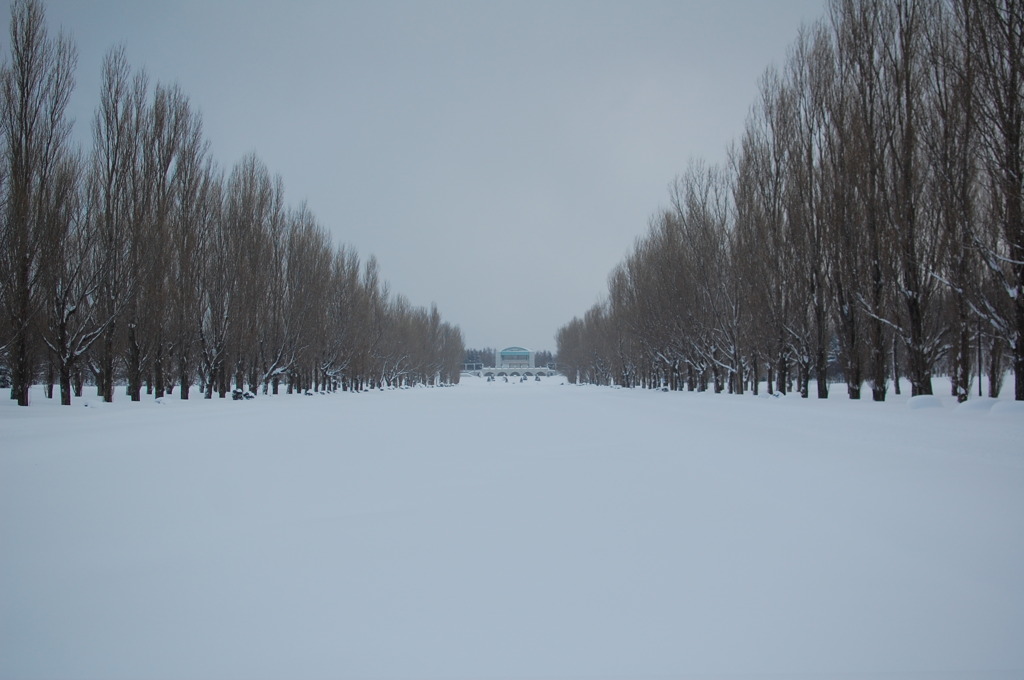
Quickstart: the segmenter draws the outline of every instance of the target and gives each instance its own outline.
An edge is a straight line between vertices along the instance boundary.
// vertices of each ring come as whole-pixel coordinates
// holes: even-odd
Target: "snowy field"
[[[495,384],[468,377],[460,387],[233,401],[96,402],[60,408],[36,393],[28,410],[0,402],[0,678],[200,679],[289,678],[497,680],[528,679],[1019,679],[1024,677],[1024,409],[1010,401],[976,400],[957,408],[950,398],[849,402],[838,385],[828,401],[624,390],[561,385],[562,380]]]

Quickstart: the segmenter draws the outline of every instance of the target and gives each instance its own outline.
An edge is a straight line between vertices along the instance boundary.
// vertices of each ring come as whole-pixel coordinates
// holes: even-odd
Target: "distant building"
[[[535,367],[535,352],[521,347],[517,347],[513,346],[497,351],[495,358],[495,368],[504,369],[527,369]]]
[[[484,367],[478,362],[466,362],[463,367],[464,372],[482,377],[543,376],[550,376],[558,374],[553,366],[547,367],[536,367],[536,353],[523,347],[513,346],[495,352],[494,367]]]

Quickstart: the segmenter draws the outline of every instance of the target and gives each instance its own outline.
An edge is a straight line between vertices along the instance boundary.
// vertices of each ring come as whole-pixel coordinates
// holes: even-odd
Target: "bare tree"
[[[229,350],[235,389],[245,390],[247,376],[255,383],[260,339],[260,317],[265,308],[267,283],[260,268],[266,264],[270,247],[270,221],[275,205],[275,185],[265,164],[254,154],[247,154],[234,167],[226,185],[224,223],[227,250],[221,252],[222,258],[221,265],[229,268],[235,280],[228,315],[232,319]],[[222,393],[226,393],[227,384],[222,386]]]
[[[788,253],[787,224],[787,185],[793,178],[787,167],[793,132],[792,93],[777,71],[769,68],[761,79],[761,98],[751,111],[744,133],[732,156],[736,181],[734,191],[738,255],[742,260],[741,276],[750,313],[747,318],[754,371],[760,377],[758,366],[764,363],[768,391],[786,391],[792,352],[787,329],[791,324],[794,288],[791,281],[794,268],[798,265]]]
[[[148,244],[141,307],[145,312],[146,327],[151,352],[148,383],[157,398],[162,398],[173,381],[171,367],[175,343],[173,327],[176,312],[181,309],[174,286],[182,281],[176,269],[182,260],[175,256],[175,249],[189,240],[187,231],[192,225],[183,224],[177,215],[179,200],[178,192],[182,187],[176,177],[178,172],[186,167],[182,157],[187,133],[195,134],[191,111],[186,97],[177,86],[169,87],[157,85],[152,96],[150,124],[146,131],[144,148],[146,176],[145,181],[152,198],[146,238]]]
[[[199,322],[199,381],[205,399],[211,399],[215,390],[222,398],[226,393],[225,366],[232,321],[232,299],[235,294],[236,280],[234,269],[225,261],[231,246],[224,216],[224,180],[222,174],[211,167],[205,184],[206,188],[196,206],[199,216],[201,247],[198,252],[200,259],[198,270],[200,281]]]
[[[947,3],[938,3],[931,8],[932,16],[926,27],[927,76],[929,83],[926,92],[923,142],[926,148],[927,164],[932,170],[928,177],[931,201],[934,206],[934,227],[941,242],[942,261],[937,263],[930,277],[946,284],[946,317],[949,330],[951,391],[958,401],[966,401],[969,396],[975,345],[977,340],[976,317],[971,308],[971,295],[979,289],[978,273],[982,267],[971,240],[972,226],[978,220],[977,201],[979,168],[976,160],[979,155],[973,99],[973,84],[976,57],[966,47],[966,35],[959,30],[953,8]]]
[[[175,361],[181,399],[188,399],[190,388],[196,378],[198,334],[201,322],[200,313],[202,293],[201,254],[207,243],[204,237],[211,227],[204,222],[210,218],[208,211],[204,209],[210,189],[211,175],[208,156],[208,144],[203,136],[201,119],[198,112],[192,109],[187,100],[181,98],[176,105],[179,109],[175,114],[181,126],[181,139],[174,177],[173,193],[175,201],[169,226],[170,271],[169,278],[170,315],[169,350]]]
[[[824,104],[826,125],[825,144],[821,176],[826,231],[825,250],[837,348],[850,399],[860,399],[864,380],[867,320],[859,301],[864,297],[866,281],[861,273],[865,267],[863,230],[859,227],[864,218],[864,205],[855,178],[860,169],[861,156],[854,123],[859,92],[856,84],[856,68],[850,59],[840,58],[838,39],[840,34],[838,12],[833,8],[833,55],[831,72],[827,72],[827,87]]]
[[[990,220],[980,220],[973,237],[991,283],[983,288],[991,294],[979,296],[975,304],[993,334],[1007,344],[1012,352],[1015,381],[1015,399],[1024,401],[1024,4],[1019,0],[960,0],[956,3],[962,32],[967,36],[967,51],[977,60],[972,79],[974,94],[973,100],[988,181]],[[986,231],[983,226],[987,222],[997,226],[994,231]]]
[[[887,393],[889,350],[889,328],[886,323],[890,300],[891,265],[888,241],[885,237],[885,216],[884,193],[885,171],[884,137],[885,133],[884,100],[887,95],[884,88],[882,55],[886,24],[889,19],[884,3],[876,0],[836,0],[832,6],[839,60],[848,60],[851,69],[853,92],[849,100],[852,106],[849,122],[854,142],[852,171],[849,177],[861,206],[860,220],[861,228],[856,247],[863,255],[863,267],[868,277],[856,297],[866,316],[866,345],[867,371],[874,401],[883,401]]]
[[[38,349],[35,332],[39,320],[41,280],[45,269],[43,242],[47,235],[48,219],[59,212],[53,202],[62,200],[62,191],[54,185],[63,184],[68,166],[70,123],[65,112],[74,86],[75,49],[67,37],[51,38],[46,28],[44,7],[39,0],[15,0],[11,6],[11,60],[0,72],[0,140],[4,157],[4,210],[0,224],[0,284],[9,337],[2,339],[11,363],[12,397],[25,407],[29,402],[29,389],[33,381]]]
[[[98,245],[93,222],[86,212],[81,180],[81,162],[76,157],[69,157],[55,176],[52,188],[52,201],[46,213],[47,236],[42,246],[45,265],[43,280],[45,323],[42,329],[42,338],[48,348],[58,373],[62,405],[72,405],[72,376],[94,342],[100,338],[110,319],[101,315],[94,302],[99,279],[94,252]]]
[[[889,157],[886,214],[887,236],[894,246],[894,284],[899,302],[889,320],[907,352],[908,374],[914,395],[932,393],[931,377],[934,365],[946,350],[946,328],[941,306],[940,281],[931,274],[937,272],[947,242],[942,237],[942,223],[931,202],[924,200],[924,191],[930,180],[930,165],[924,162],[928,131],[924,106],[928,92],[925,20],[933,21],[938,11],[936,4],[927,0],[903,0],[894,4],[886,15],[888,27],[883,45],[884,87],[888,96],[883,98],[884,119],[889,132],[884,149]]]
[[[798,385],[801,396],[808,397],[811,374],[815,375],[817,398],[828,398],[827,370],[828,362],[830,293],[827,282],[826,233],[826,198],[822,176],[828,129],[826,122],[828,98],[833,56],[830,40],[822,24],[800,31],[789,58],[787,73],[788,87],[791,92],[791,106],[786,110],[792,121],[786,128],[790,135],[784,142],[787,146],[787,171],[790,176],[786,183],[787,240],[790,245],[790,284],[798,296],[788,328],[798,369]]]
[[[90,354],[90,365],[96,380],[98,394],[107,402],[112,401],[116,374],[116,361],[120,351],[121,313],[135,297],[139,281],[137,230],[133,228],[132,193],[132,176],[136,175],[141,151],[139,123],[149,82],[143,73],[132,75],[122,47],[108,53],[103,64],[100,103],[92,125],[93,141],[89,185],[90,214],[97,244],[94,254],[98,283],[95,299],[98,315],[106,320],[103,335]]]

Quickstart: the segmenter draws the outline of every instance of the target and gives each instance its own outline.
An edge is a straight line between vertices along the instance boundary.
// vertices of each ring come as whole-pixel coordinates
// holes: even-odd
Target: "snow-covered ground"
[[[574,387],[557,380],[493,384],[469,377],[457,388],[266,398],[245,402],[165,399],[60,408],[36,394],[28,410],[0,402],[0,678],[167,678],[528,679],[762,678],[1007,679],[1024,677],[1024,409],[1010,401],[976,400],[957,408],[949,398],[849,402],[839,385],[827,401]]]

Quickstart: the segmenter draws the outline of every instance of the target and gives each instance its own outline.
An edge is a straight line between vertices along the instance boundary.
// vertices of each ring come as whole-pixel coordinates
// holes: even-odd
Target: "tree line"
[[[1007,367],[1015,372],[1015,399],[1024,400],[1024,4],[1018,0],[832,0],[823,20],[801,29],[782,66],[766,70],[742,135],[729,149],[727,162],[715,167],[696,160],[671,184],[669,207],[651,217],[648,231],[610,275],[606,299],[558,330],[558,359],[569,379],[587,382],[740,393],[766,382],[768,390],[828,396],[830,376],[842,376],[850,399],[859,399],[865,383],[877,402],[904,376],[915,395],[932,393],[932,375],[947,374],[958,401],[967,400],[975,377],[988,373],[990,396],[998,395]]]
[[[283,183],[252,153],[225,172],[212,158],[199,113],[179,87],[150,82],[144,71],[132,71],[122,47],[111,50],[103,62],[100,100],[91,125],[91,149],[75,148],[66,111],[74,84],[77,53],[68,36],[50,36],[40,0],[17,0],[11,5],[10,56],[0,71],[0,320],[0,381],[9,382],[12,398],[27,406],[30,386],[43,380],[50,398],[57,383],[63,405],[91,382],[106,402],[122,384],[133,402],[144,392],[161,397],[177,389],[184,400],[197,385],[206,398],[236,390],[253,392],[355,390],[387,385],[457,383],[464,350],[460,329],[443,321],[436,307],[419,308],[389,290],[373,257],[363,262],[351,247],[336,247],[308,207],[285,205]]]

